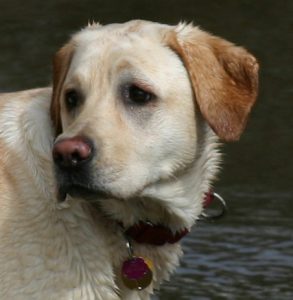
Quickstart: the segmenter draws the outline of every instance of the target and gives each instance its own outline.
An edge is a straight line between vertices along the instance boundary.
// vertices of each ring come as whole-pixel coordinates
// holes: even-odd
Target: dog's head
[[[165,182],[171,179],[178,178],[203,155],[203,147],[208,146],[201,141],[204,129],[202,123],[207,124],[223,141],[232,141],[238,139],[244,129],[248,115],[255,101],[257,93],[257,74],[258,66],[255,58],[244,49],[189,25],[180,24],[176,27],[141,21],[133,21],[128,23],[102,26],[96,24],[88,27],[77,34],[56,55],[54,61],[53,96],[51,107],[51,116],[56,132],[56,140],[53,151],[57,174],[58,185],[62,193],[94,198],[100,196],[122,199],[132,199],[141,195],[159,182]]]

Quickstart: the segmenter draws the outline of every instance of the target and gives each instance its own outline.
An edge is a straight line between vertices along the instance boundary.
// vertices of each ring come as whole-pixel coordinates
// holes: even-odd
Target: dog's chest
[[[68,208],[58,211],[50,211],[48,206],[34,206],[11,219],[7,220],[6,226],[7,230],[2,240],[0,262],[3,272],[0,277],[1,281],[0,299],[19,299],[23,300],[30,299],[84,299],[88,300],[95,299],[111,300],[118,299],[139,299],[144,300],[148,299],[153,286],[141,292],[132,291],[126,288],[120,281],[119,276],[122,262],[127,256],[127,250],[125,246],[125,242],[121,236],[113,233],[105,224],[100,224],[98,219],[93,225],[92,218],[77,203],[73,203],[73,207]],[[164,271],[155,272],[154,285],[157,286],[163,278],[165,279],[177,263],[179,250],[173,254],[174,249],[160,249],[157,254],[147,247],[137,247],[135,249],[136,254],[151,258],[156,266]],[[173,268],[167,268],[165,264],[173,264]]]
[[[4,236],[2,236],[0,263],[1,263],[1,280],[0,299],[7,299],[113,299],[119,299],[115,291],[115,283],[111,264],[109,263],[111,255],[105,239],[102,232],[94,232],[86,218],[82,219],[82,213],[79,217],[68,214],[66,221],[48,215],[50,214],[46,211],[31,214],[30,219],[23,216],[15,216],[15,220],[9,219],[5,225],[7,229]],[[94,235],[98,234],[99,238]]]

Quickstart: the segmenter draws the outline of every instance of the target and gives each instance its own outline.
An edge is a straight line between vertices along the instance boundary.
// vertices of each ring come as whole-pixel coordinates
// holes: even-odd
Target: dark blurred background
[[[261,68],[260,77],[260,94],[258,104],[253,112],[247,129],[240,142],[223,146],[224,157],[223,170],[219,180],[216,184],[216,189],[228,201],[229,213],[225,219],[211,224],[200,223],[184,241],[185,256],[180,267],[169,283],[165,284],[156,299],[293,299],[293,165],[292,161],[293,153],[293,89],[292,85],[293,65],[293,1],[285,0],[276,1],[272,0],[227,0],[223,1],[201,0],[130,0],[118,1],[82,0],[52,0],[48,1],[32,0],[0,0],[0,92],[4,92],[45,86],[51,83],[51,59],[56,50],[68,40],[69,36],[92,20],[98,21],[104,24],[140,18],[164,23],[175,24],[182,20],[192,21],[204,29],[248,48],[259,60]]]

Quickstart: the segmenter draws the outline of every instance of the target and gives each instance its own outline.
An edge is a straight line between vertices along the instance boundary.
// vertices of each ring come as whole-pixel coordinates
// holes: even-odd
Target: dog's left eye
[[[68,90],[65,94],[65,102],[66,106],[69,111],[75,108],[79,105],[81,96],[80,95],[77,91],[72,89],[73,90]]]
[[[154,100],[155,96],[155,95],[141,88],[134,84],[133,84],[126,86],[124,90],[124,98],[129,102],[136,105],[145,105]]]

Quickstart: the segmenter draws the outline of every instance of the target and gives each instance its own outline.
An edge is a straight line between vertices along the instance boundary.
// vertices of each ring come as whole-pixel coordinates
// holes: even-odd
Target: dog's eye
[[[66,106],[69,111],[75,108],[79,105],[80,99],[81,98],[79,93],[75,90],[68,90],[65,94],[65,102]]]
[[[152,101],[155,97],[151,92],[146,91],[134,84],[127,86],[125,90],[125,96],[127,100],[134,104],[139,105],[144,105]]]

